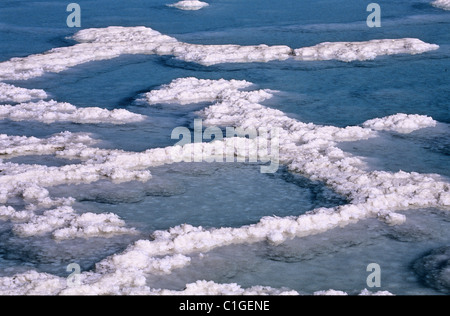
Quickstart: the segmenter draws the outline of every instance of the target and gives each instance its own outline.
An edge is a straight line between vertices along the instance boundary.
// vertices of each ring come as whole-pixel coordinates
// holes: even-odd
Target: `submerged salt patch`
[[[46,99],[48,97],[47,93],[43,90],[39,89],[30,89],[22,88],[0,82],[0,103],[9,102],[19,103],[34,100]]]
[[[183,10],[198,10],[210,5],[208,3],[196,0],[183,0],[185,1],[180,1],[176,3],[167,5],[167,6],[172,7],[174,7]]]
[[[0,119],[9,119],[15,121],[31,120],[38,121],[49,124],[49,123],[65,121],[80,123],[101,123],[122,124],[143,121],[146,116],[130,112],[124,109],[118,109],[110,110],[94,107],[78,108],[71,104],[58,102],[53,100],[47,101],[42,100],[38,102],[23,103],[15,105],[0,105]]]
[[[426,43],[418,39],[412,38],[403,38],[399,39],[389,39],[373,40],[362,42],[326,42],[310,47],[295,49],[295,53],[296,59],[308,61],[315,60],[338,60],[348,62],[358,60],[370,60],[375,59],[377,56],[399,54],[418,54],[438,49],[438,45]]]
[[[412,267],[416,274],[429,286],[435,289],[444,293],[448,293],[450,290],[450,246],[444,246],[432,250],[413,262]]]
[[[362,126],[376,130],[380,130],[393,131],[401,133],[409,133],[419,129],[436,126],[437,122],[428,116],[415,114],[406,114],[400,113],[382,118],[377,118],[364,122]]]

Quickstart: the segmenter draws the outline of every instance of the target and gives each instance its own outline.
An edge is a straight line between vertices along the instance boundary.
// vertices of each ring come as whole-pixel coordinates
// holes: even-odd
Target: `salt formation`
[[[180,103],[200,101],[217,102],[198,113],[207,125],[234,126],[245,128],[252,126],[267,126],[280,128],[280,159],[291,171],[300,173],[314,180],[320,180],[349,199],[350,204],[329,208],[319,208],[297,217],[264,217],[258,223],[237,228],[226,227],[209,229],[184,224],[162,231],[155,231],[149,240],[141,240],[131,245],[122,253],[113,255],[97,263],[95,272],[83,273],[82,285],[69,288],[60,285],[56,288],[48,288],[45,293],[76,294],[89,294],[170,293],[149,288],[144,281],[147,273],[166,273],[190,263],[190,255],[200,252],[206,252],[225,245],[263,241],[278,244],[289,238],[300,237],[315,234],[370,217],[376,217],[390,225],[401,224],[406,216],[395,212],[412,208],[436,207],[446,209],[450,208],[450,195],[449,184],[443,181],[436,175],[400,172],[366,171],[363,162],[358,158],[345,153],[335,145],[339,142],[374,137],[378,134],[370,128],[357,126],[342,128],[302,123],[286,116],[283,112],[269,108],[257,103],[270,97],[271,93],[264,90],[241,91],[250,85],[246,81],[201,80],[193,78],[176,79],[171,84],[163,86],[160,94],[156,91],[147,94],[152,103],[176,101]],[[120,167],[118,179],[129,179],[129,175],[134,176],[150,167],[175,162],[190,145],[151,149],[138,154],[119,150],[98,149],[83,144],[76,146],[68,146],[55,154],[60,157],[81,159],[84,163],[73,168],[67,166],[56,168],[44,167],[31,170],[26,167],[11,164],[5,167],[6,173],[0,177],[0,182],[7,183],[11,188],[9,194],[21,194],[28,197],[29,201],[44,202],[48,197],[41,187],[69,181],[80,171],[83,176],[74,178],[78,181],[95,181],[106,175],[113,178],[108,172],[101,171]],[[18,186],[13,179],[27,179],[35,184],[37,188],[14,189]],[[67,232],[76,231],[77,224],[61,217]],[[3,210],[13,218],[27,218],[27,213],[14,214],[13,209]],[[53,276],[39,275],[38,280],[56,284]],[[226,143],[233,139],[200,144],[204,148],[221,142]],[[199,92],[198,97],[186,94],[194,88]],[[190,287],[201,292],[206,290],[197,285]],[[38,176],[45,170],[46,177]],[[2,284],[9,281],[3,277]],[[147,180],[144,173],[141,179]]]
[[[437,122],[430,117],[422,115],[415,114],[411,115],[401,113],[399,114],[393,115],[386,117],[369,120],[363,123],[363,126],[376,130],[380,130],[393,131],[401,133],[409,133],[419,129],[436,126]]]
[[[168,5],[170,7],[174,7],[183,10],[198,10],[210,5],[208,3],[196,0],[183,0],[185,1],[180,1],[176,3]]]
[[[450,0],[436,0],[431,3],[431,4],[436,7],[439,8],[446,10],[450,10]]]
[[[419,54],[428,51],[434,50],[439,48],[439,45],[429,44],[414,38],[404,38],[402,39],[388,39],[374,40],[362,42],[326,42],[310,47],[301,48],[295,50],[295,55],[297,59],[304,60],[338,60],[348,62],[358,60],[370,60],[374,59],[378,56],[398,54]]]
[[[49,96],[47,94],[44,90],[38,89],[28,89],[16,87],[12,85],[0,82],[0,103],[9,102],[19,103],[34,100],[40,100],[45,99]]]
[[[314,295],[331,296],[345,296],[349,294],[345,292],[337,290],[330,289],[330,290],[314,292]],[[357,295],[364,296],[389,296],[394,295],[388,291],[382,291],[372,292],[366,289],[364,289]]]
[[[17,136],[9,136],[5,134],[0,134],[0,155],[17,156],[40,154],[50,154],[62,150],[67,147],[68,148],[75,146],[94,145],[96,142],[88,133],[73,133],[65,131],[45,139],[40,139],[35,137]]]
[[[202,294],[211,293],[234,294],[296,294],[289,291],[256,286],[245,290],[234,284],[218,284],[200,281],[187,285],[184,291],[153,289],[145,282],[148,274],[166,274],[189,264],[193,255],[227,245],[265,241],[278,245],[287,239],[316,234],[373,216],[391,225],[403,223],[406,217],[396,211],[430,207],[450,209],[450,186],[438,176],[401,172],[366,171],[363,161],[340,150],[336,143],[376,137],[379,126],[390,129],[431,126],[432,122],[422,118],[409,117],[399,120],[387,118],[357,126],[342,128],[303,123],[288,117],[282,112],[259,104],[276,93],[269,90],[242,90],[251,87],[251,83],[244,81],[204,80],[186,78],[176,80],[157,91],[148,92],[143,98],[151,104],[169,102],[185,103],[208,102],[214,103],[197,113],[208,125],[279,129],[279,160],[292,171],[314,180],[319,180],[348,199],[349,204],[330,208],[319,208],[302,215],[281,218],[273,216],[264,217],[257,223],[236,228],[224,227],[207,229],[184,224],[162,231],[155,231],[149,240],[139,240],[120,253],[107,257],[96,264],[95,270],[81,273],[79,285],[69,284],[66,279],[45,273],[31,271],[0,279],[0,294]],[[113,214],[78,213],[72,208],[73,198],[52,198],[47,188],[55,185],[73,183],[90,183],[100,180],[120,181],[151,181],[150,167],[182,161],[190,161],[199,147],[205,159],[218,147],[244,139],[232,138],[205,143],[151,149],[138,153],[92,147],[96,143],[88,135],[63,133],[46,139],[1,135],[0,142],[8,146],[0,152],[7,157],[31,154],[50,154],[67,159],[80,159],[81,163],[55,167],[19,164],[0,160],[0,204],[0,220],[12,221],[13,232],[20,236],[51,234],[54,239],[81,238],[135,233],[134,229],[126,227],[124,221]],[[184,43],[146,27],[110,27],[102,29],[86,29],[75,34],[74,39],[80,43],[69,47],[55,48],[45,53],[16,58],[0,63],[0,81],[30,79],[48,72],[59,72],[89,61],[112,59],[124,54],[147,54],[170,55],[183,60],[208,65],[229,62],[262,62],[292,58],[307,60],[335,59],[345,61],[372,59],[380,55],[401,54],[415,54],[437,49],[437,45],[428,44],[416,39],[380,40],[353,43],[323,43],[312,47],[294,50],[286,46],[201,45]],[[3,101],[19,105],[0,105],[0,119],[37,120],[42,122],[67,121],[86,123],[104,122],[119,123],[140,121],[144,117],[124,110],[109,111],[96,108],[79,108],[52,100],[44,101],[48,96],[42,90],[23,90],[1,83],[0,94]],[[19,208],[6,204],[13,198],[22,199],[26,206]],[[260,150],[257,139],[247,139],[248,144]]]
[[[23,121],[25,120],[38,121],[49,124],[49,123],[65,121],[79,123],[101,123],[122,124],[143,121],[146,116],[130,112],[124,109],[118,109],[110,110],[94,107],[78,108],[68,103],[57,102],[53,100],[47,101],[42,100],[37,102],[23,103],[15,105],[0,105],[0,119],[8,119],[14,121]]]
[[[144,99],[140,99],[150,104],[163,103],[174,103],[183,104],[203,102],[214,100],[221,91],[230,90],[243,89],[252,85],[251,83],[246,81],[230,80],[230,81],[222,79],[218,80],[196,79],[198,78],[189,77],[191,78],[182,78],[176,79],[167,85],[163,85],[160,89],[151,91],[144,94]]]
[[[380,55],[403,54],[417,54],[437,49],[438,45],[425,43],[417,39],[374,40],[366,42],[351,42],[323,43],[312,47],[300,48],[294,50],[287,46],[280,45],[276,46],[258,45],[249,46],[231,45],[205,45],[184,43],[146,27],[116,27],[84,29],[76,33],[73,38],[80,43],[73,46],[55,48],[43,54],[37,54],[21,58],[13,58],[0,64],[0,80],[22,80],[40,76],[46,72],[60,72],[77,65],[92,61],[112,59],[124,54],[146,54],[171,55],[188,62],[194,62],[205,65],[212,65],[220,63],[265,62],[276,60],[285,60],[293,56],[297,59],[306,60],[322,60],[335,59],[345,61],[372,59]]]
[[[0,209],[0,218],[4,220],[11,220],[15,223],[12,231],[21,237],[38,236],[50,232],[55,240],[78,238],[102,237],[120,234],[132,234],[137,231],[132,228],[126,228],[124,221],[114,214],[104,214],[84,213],[80,215],[70,206],[63,206],[53,209],[45,211],[41,216],[29,210],[21,211],[16,211],[11,207],[6,207],[2,206]]]

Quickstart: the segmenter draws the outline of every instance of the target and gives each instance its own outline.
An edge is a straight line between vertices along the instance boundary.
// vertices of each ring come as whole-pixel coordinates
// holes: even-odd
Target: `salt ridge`
[[[90,123],[99,123],[122,124],[144,121],[145,116],[128,111],[124,109],[118,109],[110,110],[94,107],[78,108],[71,104],[63,102],[58,102],[53,100],[47,101],[42,100],[37,102],[22,103],[15,105],[0,105],[0,119],[8,119],[14,121],[21,121],[28,120],[37,121],[49,124],[49,123],[66,121],[85,124]]]
[[[190,263],[190,254],[232,244],[266,241],[277,244],[287,239],[315,234],[369,217],[376,217],[391,225],[403,223],[405,216],[394,212],[415,207],[436,207],[448,209],[450,202],[449,186],[437,176],[412,173],[365,172],[363,161],[343,152],[335,146],[337,142],[375,137],[377,133],[371,128],[355,126],[344,128],[307,124],[288,118],[283,112],[267,108],[258,103],[271,97],[272,90],[240,91],[250,86],[249,82],[204,81],[188,78],[170,84],[159,92],[150,92],[144,96],[149,103],[168,102],[186,103],[204,101],[217,103],[197,113],[210,125],[230,125],[242,127],[277,127],[281,128],[280,159],[291,171],[298,172],[314,180],[320,180],[349,199],[350,204],[333,208],[320,208],[297,217],[264,217],[258,223],[237,228],[206,229],[187,225],[176,226],[166,231],[155,231],[151,240],[141,240],[131,245],[122,253],[113,255],[97,263],[95,271],[81,273],[81,286],[69,287],[63,278],[33,271],[11,277],[0,278],[0,294],[152,294],[173,293],[166,290],[152,289],[146,285],[146,275],[153,273],[169,273]],[[113,214],[78,214],[71,208],[72,198],[51,198],[46,187],[64,183],[87,183],[107,178],[113,181],[150,180],[149,167],[181,161],[192,161],[195,145],[175,146],[153,149],[138,153],[94,148],[90,139],[75,139],[63,147],[57,146],[59,140],[36,140],[4,135],[2,140],[9,143],[8,155],[22,155],[31,152],[50,153],[63,158],[80,158],[83,163],[59,167],[33,166],[0,162],[0,203],[6,203],[10,197],[21,197],[29,205],[19,212],[10,206],[0,206],[0,217],[14,222],[14,232],[25,237],[50,232],[55,239],[88,237],[120,233],[133,233],[133,229],[124,228],[125,223]],[[315,47],[294,50],[286,46],[197,45],[184,43],[148,28],[109,27],[104,29],[86,29],[75,34],[74,39],[81,43],[68,47],[55,48],[44,54],[37,54],[0,63],[0,80],[18,80],[36,77],[46,72],[59,72],[86,62],[114,58],[124,54],[148,54],[171,55],[183,60],[208,65],[227,62],[246,62],[284,60],[293,57],[305,60],[335,59],[345,61],[372,59],[376,56],[403,53],[414,54],[436,49],[438,45],[428,44],[416,39],[383,40],[354,43],[322,43]],[[89,115],[68,104],[42,100],[48,97],[42,90],[16,90],[26,96],[14,98],[9,91],[15,87],[2,85],[7,90],[3,97],[6,102],[42,101],[21,103],[14,109],[9,104],[2,107],[4,118],[33,119],[49,122],[58,119],[85,122]],[[188,286],[190,293],[210,292],[205,285],[218,293],[247,293],[237,285],[216,285],[199,281]],[[279,290],[257,286],[249,289],[250,293],[285,293]],[[200,145],[202,150],[214,148],[217,143],[224,145],[239,139],[228,139]],[[96,109],[97,119],[112,120],[109,113]],[[193,88],[200,92],[194,96],[185,93]],[[40,208],[48,208],[43,214],[33,212]]]
[[[380,130],[393,131],[401,133],[410,133],[416,130],[428,127],[436,127],[437,122],[430,117],[422,115],[412,114],[406,115],[408,114],[398,113],[400,114],[392,115],[387,117],[381,118],[377,118],[367,121],[362,124],[364,127],[368,127],[376,130]]]
[[[11,136],[4,134],[0,134],[0,155],[17,156],[41,154],[51,154],[64,149],[80,145],[94,145],[97,141],[92,138],[88,133],[73,133],[65,131],[45,139],[35,138],[37,137],[15,136]]]
[[[318,60],[335,59],[345,61],[372,59],[379,55],[404,54],[416,54],[438,49],[438,45],[425,43],[417,39],[406,38],[402,39],[376,40],[365,42],[352,42],[324,43],[311,47],[295,49],[283,45],[269,46],[263,44],[250,46],[231,45],[205,45],[184,43],[146,27],[112,27],[87,29],[78,32],[72,37],[80,43],[69,47],[55,48],[43,54],[36,54],[21,58],[13,58],[0,64],[0,81],[7,80],[23,80],[40,76],[47,72],[60,72],[77,65],[92,61],[112,59],[124,54],[146,54],[171,55],[188,62],[194,62],[205,65],[212,65],[220,63],[266,62],[276,60],[285,60],[292,57],[303,60]]]
[[[47,94],[44,90],[38,89],[29,89],[16,87],[12,85],[0,82],[0,103],[9,102],[19,103],[34,100],[40,100],[48,98]]]
[[[300,237],[315,234],[370,217],[376,217],[391,225],[401,224],[407,217],[395,211],[421,207],[434,207],[450,209],[450,189],[448,183],[441,181],[440,176],[401,172],[394,173],[378,171],[366,172],[362,160],[345,153],[335,146],[339,142],[374,137],[378,134],[370,128],[356,126],[343,128],[302,123],[288,117],[282,112],[256,103],[269,97],[270,93],[262,90],[242,91],[232,84],[225,88],[222,81],[214,81],[184,78],[162,87],[161,100],[152,99],[152,102],[168,101],[167,96],[177,95],[180,103],[193,101],[192,96],[182,93],[194,87],[210,92],[199,97],[199,101],[213,101],[217,102],[198,113],[207,125],[231,124],[242,128],[268,126],[280,128],[280,159],[291,171],[300,173],[310,179],[322,181],[339,193],[348,197],[350,204],[331,208],[320,208],[297,217],[264,217],[258,223],[237,228],[226,227],[210,229],[188,225],[180,225],[165,231],[154,231],[151,240],[141,240],[131,245],[123,252],[109,257],[96,264],[95,273],[84,273],[82,286],[72,288],[61,287],[57,290],[50,288],[47,292],[89,294],[162,293],[145,286],[145,275],[149,273],[166,273],[190,263],[188,255],[199,252],[205,252],[225,245],[263,241],[278,244],[289,238]],[[76,180],[93,181],[99,179],[97,170],[100,166],[111,168],[120,165],[126,176],[128,172],[177,161],[181,153],[189,159],[192,152],[183,150],[194,146],[190,144],[183,147],[177,146],[153,149],[140,153],[132,153],[119,150],[96,149],[86,145],[62,150],[58,153],[63,157],[78,157],[86,162],[76,167],[85,173],[85,169],[93,168],[93,174]],[[23,178],[31,170],[24,171],[25,167],[8,165],[5,169],[16,178]],[[45,180],[41,177],[36,186],[54,185],[54,181]],[[39,201],[47,195],[40,194],[27,194]],[[45,169],[46,174],[51,170],[64,175],[63,168]],[[34,171],[27,179],[39,179],[39,172]],[[37,279],[52,280],[53,276],[44,277],[40,275]],[[213,146],[215,142],[202,144],[203,147]],[[70,180],[64,177],[56,183]],[[4,182],[8,183],[13,179],[9,178]],[[5,179],[6,175],[0,178],[0,182]],[[224,139],[224,143],[234,139]],[[0,283],[7,281],[3,278]]]
[[[294,50],[296,59],[308,61],[319,60],[339,60],[345,62],[371,60],[379,56],[399,54],[418,54],[433,50],[438,49],[439,45],[424,43],[418,39],[410,38],[404,38],[400,39],[379,39],[362,42],[328,42],[309,47],[302,48]]]

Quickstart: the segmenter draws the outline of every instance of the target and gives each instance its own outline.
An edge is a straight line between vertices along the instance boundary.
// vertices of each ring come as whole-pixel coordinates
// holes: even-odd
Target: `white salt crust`
[[[121,234],[133,234],[137,231],[133,228],[126,228],[124,221],[114,214],[101,214],[89,213],[77,214],[75,210],[69,206],[63,206],[43,212],[43,214],[39,215],[30,210],[20,211],[16,211],[11,207],[0,206],[0,219],[14,221],[13,232],[22,237],[37,236],[51,233],[52,237],[57,240],[75,238],[106,237]]]
[[[8,102],[18,103],[25,102],[33,100],[40,100],[48,98],[47,94],[44,90],[38,89],[28,89],[12,86],[14,85],[7,84],[0,82],[0,104]]]
[[[58,151],[64,150],[66,148],[71,148],[79,146],[87,146],[94,145],[97,141],[92,138],[88,133],[72,133],[67,131],[52,136],[46,139],[42,139],[34,137],[16,136],[9,136],[5,134],[0,134],[0,155],[17,156],[44,154],[52,154]]]
[[[130,112],[124,109],[118,109],[110,110],[94,107],[78,108],[71,104],[58,102],[53,100],[47,101],[41,100],[37,102],[22,103],[14,105],[0,105],[0,119],[8,119],[14,121],[22,121],[26,120],[37,121],[49,124],[49,123],[66,121],[70,122],[87,124],[88,123],[99,123],[122,124],[144,121],[145,116]]]
[[[174,7],[181,10],[199,10],[205,7],[209,6],[209,4],[208,3],[196,0],[183,0],[185,1],[180,1],[173,4],[169,4],[168,6],[170,7]]]
[[[378,56],[400,54],[419,54],[440,48],[438,45],[430,44],[424,42],[418,39],[412,38],[403,38],[401,39],[379,39],[362,42],[326,42],[310,47],[301,48],[295,50],[296,59],[308,61],[319,60],[339,60],[344,62],[370,60],[374,59]]]
[[[376,130],[394,131],[401,133],[410,133],[416,130],[428,127],[436,127],[437,122],[430,117],[422,115],[412,114],[406,115],[408,114],[399,113],[401,114],[392,115],[387,117],[381,118],[376,118],[365,122],[361,125]]]
[[[436,0],[431,3],[431,4],[436,7],[445,10],[450,10],[450,0]]]
[[[112,277],[115,277],[128,280],[130,286],[122,287],[118,284],[111,287],[109,293],[113,295],[121,294],[119,295],[178,295],[176,296],[188,295],[192,296],[199,295],[237,295],[241,296],[246,295],[260,296],[269,295],[280,295],[287,296],[300,295],[297,291],[273,288],[266,286],[253,286],[249,288],[243,288],[239,285],[235,283],[216,283],[212,281],[200,280],[193,283],[186,284],[185,289],[181,290],[153,289],[145,286],[145,278],[140,278],[127,274],[116,275],[100,278],[92,274],[83,274],[81,277],[82,281],[91,278],[97,278],[98,287],[93,287],[86,292],[87,289],[76,285],[68,286],[67,279],[55,276],[45,273],[40,273],[33,271],[28,272],[17,274],[13,277],[6,277],[0,278],[0,295],[4,295],[10,293],[9,289],[18,295],[42,295],[43,292],[49,295],[94,295],[106,292],[104,291],[99,291],[103,283],[112,283]],[[317,291],[312,295],[329,295],[333,296],[342,295],[348,295],[345,291],[327,290],[325,291]],[[370,295],[387,296],[393,294],[387,291],[372,292],[365,289],[358,295]],[[158,261],[152,262],[152,269],[159,270],[159,264],[163,262],[167,258],[163,258]],[[183,261],[182,257],[177,260]]]
[[[7,80],[21,80],[40,76],[46,72],[60,72],[80,64],[88,62],[115,58],[124,54],[146,54],[171,55],[182,60],[207,65],[212,65],[220,63],[253,62],[266,62],[274,60],[285,60],[291,57],[302,60],[320,60],[335,59],[343,61],[362,60],[372,59],[379,55],[404,54],[417,54],[432,50],[438,49],[439,45],[429,44],[412,38],[375,40],[364,42],[352,42],[324,43],[311,47],[295,49],[283,45],[269,46],[263,44],[250,46],[230,45],[205,45],[184,43],[146,27],[124,27],[113,26],[105,28],[84,29],[76,33],[73,38],[80,43],[73,46],[55,48],[43,54],[37,54],[22,58],[16,58],[0,63],[0,81]]]
[[[199,113],[209,125],[229,125],[247,128],[280,127],[280,160],[292,170],[315,180],[321,180],[338,192],[348,197],[352,204],[328,209],[317,209],[298,217],[264,217],[257,224],[234,228],[205,229],[182,224],[165,231],[155,231],[151,240],[141,240],[129,246],[124,252],[108,257],[97,264],[95,272],[81,273],[81,285],[70,286],[65,279],[33,271],[0,279],[0,294],[198,294],[206,293],[237,294],[272,294],[295,293],[259,286],[244,290],[235,284],[220,285],[202,280],[188,285],[185,291],[178,292],[148,288],[145,276],[151,273],[169,273],[190,263],[189,253],[209,250],[226,245],[267,240],[276,244],[290,238],[314,234],[372,216],[376,216],[390,225],[402,223],[405,218],[393,210],[429,206],[447,208],[450,202],[448,184],[441,182],[437,177],[410,173],[365,172],[359,159],[346,154],[335,146],[336,142],[372,137],[376,135],[372,129],[360,127],[340,128],[301,123],[287,117],[282,112],[264,107],[258,103],[273,96],[270,90],[239,91],[252,85],[246,81],[202,80],[184,78],[143,96],[149,103],[168,102],[186,103],[207,101],[216,103]],[[149,180],[151,176],[147,169],[154,166],[182,161],[192,161],[195,151],[212,153],[237,141],[246,142],[258,150],[259,140],[227,139],[209,144],[177,146],[153,149],[138,153],[92,148],[93,142],[88,136],[67,133],[41,139],[2,135],[0,141],[7,146],[2,155],[52,154],[62,158],[77,158],[84,161],[80,164],[52,167],[0,162],[0,203],[6,203],[9,198],[20,197],[27,203],[27,208],[18,211],[10,206],[0,206],[0,219],[13,221],[13,231],[20,236],[50,234],[56,239],[85,238],[135,232],[114,214],[77,214],[70,205],[75,201],[71,197],[52,199],[46,187],[64,183],[87,183],[107,178],[113,181]],[[208,65],[227,62],[262,62],[287,59],[295,55],[296,59],[311,60],[335,59],[345,61],[372,59],[379,55],[405,53],[414,54],[436,49],[437,45],[428,44],[416,39],[380,40],[355,43],[323,43],[313,47],[294,50],[286,46],[199,45],[183,43],[145,27],[110,27],[103,29],[89,29],[78,32],[73,38],[81,44],[53,49],[43,54],[37,54],[0,63],[0,80],[19,80],[33,78],[47,72],[58,72],[89,61],[110,59],[125,54],[148,54],[171,55],[183,60]],[[0,90],[1,102],[20,103],[14,106],[6,104],[0,107],[0,117],[15,120],[36,120],[48,123],[56,121],[120,123],[143,120],[142,116],[123,110],[109,111],[97,108],[78,109],[70,104],[44,100],[48,97],[45,91],[24,89],[1,83]]]
[[[197,113],[204,119],[204,124],[209,125],[280,129],[280,161],[292,171],[299,173],[313,180],[320,180],[337,192],[347,197],[350,204],[329,208],[319,208],[299,216],[279,217],[264,216],[258,223],[237,228],[226,227],[206,229],[185,224],[162,231],[155,231],[149,240],[138,240],[121,253],[113,255],[97,263],[95,271],[81,273],[81,286],[68,287],[61,278],[32,271],[13,278],[0,278],[0,293],[81,294],[151,294],[174,293],[169,291],[150,288],[146,283],[146,276],[150,273],[169,273],[190,263],[189,254],[204,252],[227,245],[263,241],[278,244],[288,239],[316,234],[370,217],[376,217],[390,225],[402,224],[406,217],[396,211],[414,208],[433,208],[450,209],[450,186],[437,175],[431,175],[402,172],[366,171],[363,161],[342,151],[335,145],[339,142],[375,137],[377,133],[370,128],[355,126],[343,128],[302,123],[288,117],[283,112],[269,108],[257,103],[270,97],[270,93],[264,90],[242,91],[238,87],[248,87],[246,82],[235,82],[227,86],[224,82],[184,78],[163,87],[164,93],[151,93],[153,103],[164,101],[193,102],[193,98],[184,92],[194,88],[201,91],[213,90],[200,96],[197,100],[217,102]],[[41,167],[12,164],[1,164],[0,183],[4,197],[21,195],[31,203],[44,203],[49,197],[44,187],[70,181],[91,182],[104,177],[124,181],[141,176],[141,180],[146,180],[151,176],[146,169],[155,166],[184,160],[192,161],[194,144],[153,149],[138,153],[93,148],[85,144],[62,149],[54,154],[59,157],[80,159],[84,162],[74,168],[62,167]],[[208,152],[218,144],[225,146],[237,138],[196,145],[204,152]],[[16,214],[12,208],[1,210],[15,219],[29,220],[27,212]],[[239,285],[218,286],[218,292],[235,293],[230,288],[243,293]],[[210,291],[197,282],[189,287],[191,291],[201,294]],[[214,288],[213,284],[206,283],[208,288]],[[390,122],[389,117],[380,121]],[[111,172],[115,167],[121,171]],[[244,140],[250,143],[258,140]]]

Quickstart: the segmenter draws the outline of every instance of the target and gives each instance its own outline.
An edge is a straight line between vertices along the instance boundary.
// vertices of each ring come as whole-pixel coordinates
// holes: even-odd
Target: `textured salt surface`
[[[377,129],[406,133],[421,128],[434,126],[436,122],[430,117],[401,114],[370,120],[359,126],[338,127],[307,124],[288,117],[282,112],[259,104],[272,97],[275,90],[244,90],[252,87],[250,82],[231,80],[201,80],[193,78],[182,78],[144,95],[143,99],[150,104],[210,102],[214,103],[197,113],[207,126],[230,126],[278,131],[280,135],[270,134],[270,142],[279,142],[279,160],[291,171],[322,182],[349,200],[349,204],[327,208],[319,208],[302,215],[285,217],[266,216],[257,223],[234,228],[226,227],[206,229],[185,224],[154,232],[149,240],[143,239],[131,244],[123,252],[112,255],[98,262],[94,271],[84,272],[80,275],[81,284],[68,284],[66,279],[50,274],[31,271],[0,279],[0,293],[7,294],[298,294],[294,291],[257,286],[244,289],[236,284],[222,284],[200,281],[187,285],[184,291],[153,289],[145,283],[148,274],[166,274],[190,264],[190,254],[209,251],[222,246],[263,241],[276,245],[286,240],[320,233],[370,217],[375,217],[390,225],[405,223],[406,216],[395,211],[415,208],[434,207],[448,210],[450,206],[450,186],[437,175],[400,172],[367,171],[362,160],[337,148],[339,142],[362,140],[377,136]],[[259,157],[268,157],[267,145],[261,146],[263,138],[249,139],[235,137],[206,143],[151,149],[139,153],[120,150],[94,148],[95,142],[89,135],[67,132],[44,139],[6,135],[1,135],[0,140],[6,147],[1,153],[7,157],[34,154],[52,154],[61,159],[77,159],[80,163],[61,166],[29,165],[0,161],[0,203],[0,219],[11,222],[15,234],[23,237],[49,234],[56,240],[110,236],[136,233],[135,229],[126,227],[126,223],[115,214],[78,213],[72,206],[75,200],[70,197],[52,198],[47,188],[61,184],[90,183],[101,180],[116,182],[133,181],[152,181],[149,168],[182,161],[191,162],[200,154],[202,159],[217,157],[217,153],[236,144],[245,144],[257,151]],[[37,54],[0,63],[0,80],[26,80],[50,72],[59,72],[90,61],[112,59],[124,54],[147,54],[170,55],[185,61],[207,65],[238,62],[263,62],[293,58],[301,60],[325,60],[334,59],[347,62],[373,59],[380,55],[417,54],[437,49],[436,45],[409,38],[352,42],[324,43],[294,50],[287,46],[200,45],[184,43],[146,27],[109,27],[102,29],[85,29],[75,34],[74,39],[80,43],[73,46],[55,48],[43,54]],[[125,110],[108,110],[97,108],[77,108],[71,104],[43,100],[49,97],[43,90],[24,89],[0,83],[0,101],[18,105],[0,105],[0,118],[14,120],[37,120],[43,122],[68,121],[82,123],[124,123],[142,121],[145,117]],[[26,206],[18,208],[8,205],[8,200],[22,198]],[[331,290],[316,294],[338,293]],[[364,289],[360,294],[371,294]],[[235,156],[243,154],[236,151]]]
[[[418,39],[409,38],[374,40],[366,42],[353,42],[323,43],[312,47],[300,48],[294,50],[287,46],[268,46],[263,44],[252,46],[226,45],[204,45],[184,43],[146,27],[108,27],[101,29],[89,29],[81,30],[72,37],[81,44],[73,45],[75,46],[55,48],[43,54],[37,54],[22,58],[14,58],[8,61],[0,63],[0,80],[21,80],[40,76],[46,72],[61,72],[71,67],[91,61],[112,59],[124,54],[145,54],[172,55],[185,61],[209,65],[221,63],[250,62],[266,62],[274,60],[285,60],[293,56],[297,59],[304,60],[322,60],[335,59],[343,61],[363,60],[372,59],[380,55],[405,54],[418,54],[438,49],[438,45],[425,43]]]
[[[210,101],[217,102],[198,113],[203,118],[206,125],[231,125],[244,128],[269,126],[280,128],[280,161],[288,166],[291,171],[300,173],[314,180],[322,181],[339,193],[348,197],[351,204],[329,208],[320,208],[296,217],[264,217],[258,223],[237,228],[226,227],[206,229],[189,225],[182,225],[153,233],[151,240],[141,240],[129,246],[124,252],[110,256],[97,264],[95,272],[82,273],[82,285],[68,288],[55,276],[30,272],[15,279],[28,284],[19,289],[28,293],[90,294],[149,294],[174,293],[149,288],[145,283],[145,275],[157,273],[169,273],[173,270],[187,265],[190,261],[189,253],[210,251],[215,248],[233,244],[248,243],[266,240],[276,245],[287,239],[315,234],[369,217],[376,217],[390,225],[402,224],[407,217],[394,211],[423,207],[436,207],[446,209],[450,206],[449,184],[440,180],[439,176],[400,172],[394,173],[374,171],[366,172],[362,161],[345,153],[336,147],[337,142],[376,137],[376,133],[372,129],[357,126],[342,128],[301,123],[286,116],[281,112],[256,103],[271,97],[271,93],[265,90],[240,91],[249,84],[245,82],[229,82],[183,78],[162,87],[161,93],[149,92],[151,103],[174,101],[181,102]],[[60,157],[77,158],[85,162],[75,166],[30,168],[26,166],[6,164],[0,181],[8,185],[3,199],[20,194],[32,203],[51,205],[71,202],[51,199],[44,187],[75,180],[88,183],[106,176],[116,180],[140,179],[146,181],[150,176],[146,168],[163,164],[169,164],[184,159],[191,162],[193,151],[193,144],[153,149],[138,153],[94,148],[83,143],[55,152]],[[97,223],[97,219],[74,219],[70,208],[63,206],[55,214],[53,209],[42,215],[46,219],[58,221],[52,228],[44,226],[43,231],[53,230],[54,238],[89,237],[90,233],[84,223],[89,221]],[[39,234],[43,232],[28,213],[18,213],[10,207],[3,210],[7,217],[30,221],[21,226],[15,225],[17,233]],[[95,233],[122,233],[123,224],[119,219],[100,214],[99,224],[94,226]],[[201,151],[211,153],[211,149],[235,140],[250,142],[255,141],[233,138],[201,144]],[[221,285],[213,293],[244,293],[239,286]],[[408,126],[425,127],[423,116],[407,116]],[[386,125],[384,129],[393,130],[391,117],[378,120],[375,127]],[[10,278],[2,278],[4,293],[13,293]],[[189,286],[199,293],[211,293],[199,284]],[[193,86],[200,92],[197,96],[186,94]],[[261,293],[272,293],[272,289],[264,288]]]

